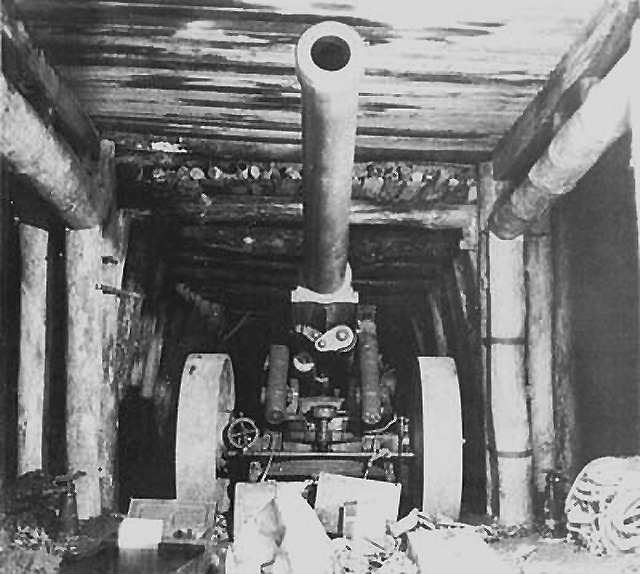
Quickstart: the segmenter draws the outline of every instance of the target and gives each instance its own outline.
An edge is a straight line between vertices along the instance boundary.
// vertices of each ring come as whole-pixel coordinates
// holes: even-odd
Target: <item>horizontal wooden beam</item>
[[[234,261],[254,264],[261,260],[299,262],[302,252],[302,229],[270,226],[228,225],[189,225],[177,230],[167,240],[167,251],[176,254],[183,253],[203,257],[233,259]],[[440,261],[453,257],[458,251],[459,232],[455,230],[426,230],[410,228],[382,228],[378,226],[352,226],[350,230],[349,257],[353,266],[375,262],[415,262]]]
[[[70,146],[78,157],[86,164],[99,159],[100,141],[99,135],[87,113],[83,110],[71,89],[62,81],[56,72],[48,63],[43,53],[36,48],[22,22],[15,18],[12,2],[2,1],[2,70],[7,79],[33,108],[46,124],[51,126]]]
[[[506,194],[495,204],[489,220],[489,229],[502,239],[511,239],[523,233],[563,195],[570,192],[607,149],[629,129],[629,80],[636,72],[636,64],[627,52],[599,84],[592,88],[583,104],[563,126],[531,169],[521,184]]]
[[[603,78],[629,46],[631,29],[639,13],[638,0],[607,0],[587,25],[552,72],[547,83],[527,107],[521,116],[499,142],[493,154],[494,178],[498,180],[514,180],[519,182],[539,157],[561,126],[558,122],[554,125],[556,113],[568,118],[567,100],[571,100],[572,87],[585,77]],[[576,102],[571,112],[575,111],[580,102]]]
[[[167,274],[178,282],[183,281],[192,284],[211,284],[215,283],[227,285],[267,285],[294,288],[300,284],[297,269],[284,270],[249,270],[230,269],[226,267],[203,267],[195,266],[183,266],[172,268]],[[353,277],[353,285],[382,286],[400,284],[417,284],[434,278],[441,267],[430,267],[425,265],[421,270],[410,269],[399,272],[396,268],[394,274],[379,270],[375,273],[361,271]]]
[[[242,223],[290,225],[302,223],[302,202],[279,197],[199,196],[161,206],[138,209],[120,202],[119,207],[127,210],[134,216],[140,217],[149,216],[166,217],[177,223],[185,224]],[[392,225],[424,229],[440,230],[445,229],[464,229],[473,224],[475,216],[475,205],[468,205],[421,207],[412,207],[389,205],[379,205],[363,201],[354,201],[351,206],[350,225]]]
[[[168,260],[172,267],[171,271],[181,275],[187,275],[194,270],[205,272],[211,270],[223,269],[240,273],[270,274],[297,275],[301,261],[298,256],[293,260],[271,260],[253,257],[250,258],[202,254],[202,251],[184,251],[173,255]],[[373,256],[370,261],[360,261],[354,271],[357,278],[384,278],[390,276],[401,278],[416,278],[432,276],[436,269],[440,269],[443,263],[439,261],[411,261],[375,260]]]
[[[4,74],[0,74],[0,97],[3,103],[2,128],[0,132],[0,155],[6,158],[16,172],[29,178],[37,192],[56,209],[68,227],[76,229],[93,227],[100,222],[107,206],[108,199],[104,195],[96,179],[85,168],[68,144],[48,129],[34,109],[14,87],[9,85]]]
[[[215,304],[223,305],[229,313],[249,313],[260,315],[267,315],[272,318],[277,313],[276,309],[282,309],[283,321],[286,316],[286,310],[290,304],[290,293],[272,289],[259,291],[253,290],[235,290],[231,293],[226,290],[209,289],[209,290],[199,290],[198,295]],[[393,293],[388,292],[382,293],[371,293],[360,291],[359,296],[360,304],[369,304],[381,307],[406,308],[411,309],[420,304],[420,293],[403,291]],[[431,289],[428,285],[424,289]]]
[[[224,305],[229,308],[256,309],[270,308],[273,304],[286,306],[290,303],[291,291],[286,285],[281,286],[271,285],[254,285],[239,283],[219,283],[197,284],[186,283],[190,289],[206,300]],[[421,280],[412,282],[373,281],[365,282],[354,282],[353,287],[358,292],[361,303],[367,303],[399,305],[411,307],[426,296],[426,292],[433,287],[433,281],[427,280]]]
[[[261,136],[259,132],[251,137],[240,135],[235,137],[213,132],[209,137],[184,137],[185,130],[193,131],[190,126],[172,125],[165,120],[163,124],[158,120],[146,122],[138,117],[130,121],[113,117],[97,116],[96,121],[105,137],[115,141],[122,153],[153,149],[152,145],[180,140],[179,148],[184,152],[207,157],[234,159],[239,157],[255,161],[274,161],[301,162],[302,154],[299,133],[269,133]],[[368,136],[359,134],[356,141],[355,158],[356,162],[383,161],[445,162],[471,164],[488,160],[499,136],[491,134],[473,134],[463,137],[453,133],[448,137],[446,133],[414,134],[403,138],[392,132],[387,136]],[[122,125],[129,125],[132,132],[122,133]],[[150,138],[148,133],[161,134]]]

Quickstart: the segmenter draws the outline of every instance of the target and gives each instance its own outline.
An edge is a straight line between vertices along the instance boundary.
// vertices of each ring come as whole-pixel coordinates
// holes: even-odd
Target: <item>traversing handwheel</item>
[[[257,440],[259,436],[259,430],[255,422],[250,417],[239,417],[232,420],[229,424],[226,430],[226,436],[228,441],[231,446],[237,449],[244,450],[251,447]]]

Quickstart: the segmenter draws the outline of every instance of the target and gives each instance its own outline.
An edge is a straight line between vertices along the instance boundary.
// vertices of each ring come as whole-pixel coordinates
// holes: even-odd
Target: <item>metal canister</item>
[[[547,538],[564,538],[566,535],[566,518],[564,512],[564,480],[562,474],[555,471],[551,471],[546,474],[545,493],[543,507],[543,536]]]

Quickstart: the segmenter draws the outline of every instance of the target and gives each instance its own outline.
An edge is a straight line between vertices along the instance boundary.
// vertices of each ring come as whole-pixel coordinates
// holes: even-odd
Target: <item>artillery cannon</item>
[[[299,285],[291,294],[291,324],[285,337],[271,345],[265,365],[262,393],[263,416],[253,419],[243,416],[230,420],[225,438],[237,479],[254,481],[265,478],[300,479],[324,472],[401,482],[412,505],[435,508],[426,498],[444,500],[444,507],[459,509],[461,481],[461,432],[459,390],[451,358],[420,358],[410,405],[398,405],[395,394],[398,383],[391,369],[385,368],[379,353],[374,306],[359,304],[358,293],[352,289],[348,252],[351,176],[355,147],[358,100],[358,82],[362,74],[363,43],[356,31],[338,22],[324,22],[308,29],[300,38],[295,53],[297,74],[302,90],[303,204],[304,221],[303,254]],[[436,500],[435,510],[444,508]],[[435,472],[426,470],[435,464]],[[441,393],[442,382],[448,387]]]

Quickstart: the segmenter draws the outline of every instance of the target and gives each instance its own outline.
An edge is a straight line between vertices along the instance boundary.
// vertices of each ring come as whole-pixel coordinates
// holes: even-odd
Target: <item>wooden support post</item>
[[[18,475],[43,468],[43,434],[46,350],[47,291],[47,264],[48,232],[22,223],[19,228],[22,271],[21,281],[20,324],[20,349],[18,385]]]
[[[103,470],[100,477],[101,503],[103,509],[114,509],[117,498],[115,477],[117,472],[116,465],[118,414],[118,387],[116,375],[116,355],[117,323],[120,300],[116,295],[103,293],[98,295],[101,301],[102,321],[102,359],[103,377],[101,393],[101,434],[99,444],[99,465]],[[117,288],[121,288],[128,241],[129,218],[121,212],[112,211],[109,219],[102,228],[103,242],[101,255],[102,261],[102,270],[101,274],[102,284]],[[101,144],[101,166],[100,170],[103,188],[107,194],[112,195],[115,182],[114,163],[114,144],[104,140]]]
[[[489,239],[490,316],[491,376],[492,409],[498,464],[500,497],[499,506],[499,519],[505,526],[528,525],[532,524],[531,478],[532,456],[525,390],[525,307],[523,253],[523,238],[505,241],[491,235]]]
[[[97,228],[66,232],[68,315],[67,381],[67,426],[66,430],[69,471],[82,471],[87,474],[76,482],[79,519],[85,519],[99,515],[101,511],[100,477],[99,442],[101,435],[101,390],[103,378],[101,328],[101,296],[95,285],[99,282],[102,250],[101,230]]]
[[[448,347],[442,314],[441,304],[439,294],[434,292],[433,290],[429,290],[427,296],[436,342],[437,356],[448,356]]]
[[[553,396],[552,295],[553,280],[551,242],[549,219],[545,216],[544,221],[540,222],[525,236],[524,243],[525,267],[527,286],[527,367],[530,397],[531,426],[533,447],[534,485],[539,501],[544,493],[546,472],[555,469],[555,436]]]
[[[444,270],[443,275],[455,337],[452,342],[461,386],[461,398],[465,447],[463,453],[463,464],[466,471],[465,487],[462,495],[471,513],[475,514],[485,514],[487,510],[486,488],[487,484],[486,443],[484,434],[485,416],[484,410],[485,400],[485,388],[483,382],[483,348],[480,330],[480,295],[477,280],[477,253],[478,241],[476,240],[473,251],[462,250],[454,259],[451,273]]]
[[[631,147],[631,159],[634,171],[635,193],[635,198],[638,227],[638,250],[639,272],[639,286],[640,284],[640,85],[636,78],[636,81],[629,81],[630,93],[630,99],[629,103],[630,111],[630,119],[632,138]],[[631,45],[629,53],[632,60],[634,68],[637,70],[640,65],[640,20],[638,20],[633,27]],[[637,431],[638,443],[640,445],[640,402],[638,408],[638,427]],[[640,386],[638,395],[640,399]],[[637,380],[640,381],[640,375]]]
[[[491,407],[492,400],[491,389],[491,347],[489,343],[490,322],[489,299],[488,241],[489,235],[486,228],[489,215],[498,195],[498,185],[493,176],[493,166],[491,162],[486,162],[478,165],[478,191],[477,214],[478,223],[477,272],[477,282],[479,290],[480,314],[480,335],[483,347],[481,354],[481,364],[483,391],[486,403],[484,408],[487,480],[486,489],[487,511],[490,516],[497,516],[499,505],[499,493],[498,466],[495,443],[495,432]]]
[[[115,481],[118,425],[118,387],[115,375],[115,350],[118,325],[118,312],[120,301],[118,297],[102,293],[98,296],[101,302],[102,320],[102,368],[103,376],[100,403],[100,415],[99,466],[102,470],[100,477],[100,491],[103,510],[114,510],[117,498]],[[129,219],[119,211],[111,210],[109,219],[102,226],[102,250],[101,255],[102,263],[101,284],[117,288],[122,287],[122,277],[127,247]],[[104,194],[108,197],[114,197],[115,175],[115,147],[112,141],[103,140],[100,144],[100,163],[99,176]]]
[[[11,217],[6,174],[0,173],[0,421],[9,421],[8,383],[7,338],[7,263],[8,229],[11,225]],[[9,443],[8,424],[0,424],[0,492],[4,489],[9,472],[7,449]]]
[[[552,230],[553,284],[552,310],[553,332],[553,386],[554,422],[556,438],[556,467],[570,479],[574,479],[578,471],[578,431],[576,423],[575,374],[573,366],[573,356],[571,328],[570,288],[571,274],[571,262],[569,248],[570,230],[562,209],[554,209],[552,213],[551,226]]]

